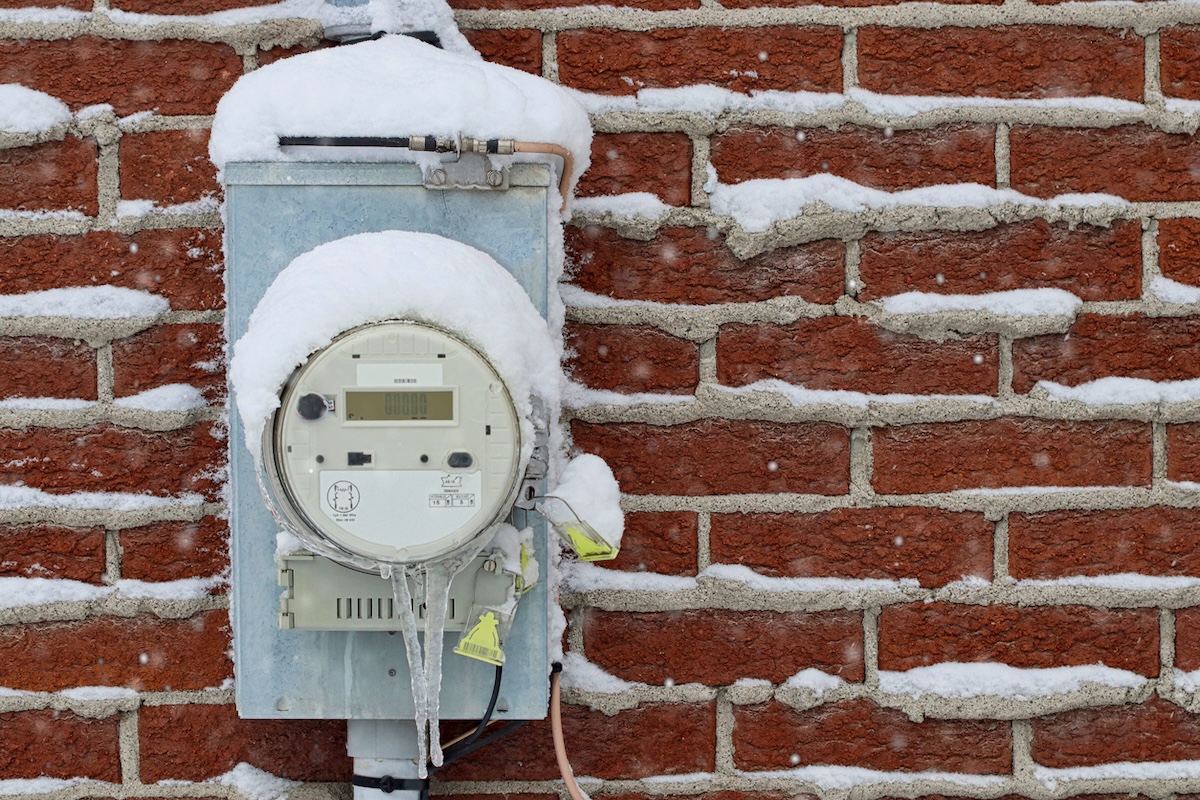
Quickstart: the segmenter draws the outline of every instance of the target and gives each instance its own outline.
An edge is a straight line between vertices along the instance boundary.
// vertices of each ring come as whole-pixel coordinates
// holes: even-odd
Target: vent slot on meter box
[[[282,391],[280,407],[264,434],[264,462],[271,502],[297,535],[349,556],[346,562],[411,563],[438,558],[458,549],[508,514],[519,486],[521,439],[515,408],[506,385],[485,357],[464,341],[436,327],[416,322],[390,321],[361,327],[342,334],[296,370]]]

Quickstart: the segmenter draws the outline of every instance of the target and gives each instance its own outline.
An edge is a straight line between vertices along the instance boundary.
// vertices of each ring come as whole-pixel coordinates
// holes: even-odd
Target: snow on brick
[[[47,94],[16,84],[0,84],[0,132],[36,134],[70,121],[72,117],[68,107],[61,101]]]
[[[166,299],[148,292],[111,286],[59,288],[13,295],[0,295],[0,317],[52,317],[90,319],[114,319],[155,317],[170,311],[169,303]]]

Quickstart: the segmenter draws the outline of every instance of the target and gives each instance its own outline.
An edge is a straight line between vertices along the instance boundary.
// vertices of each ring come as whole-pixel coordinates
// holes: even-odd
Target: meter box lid
[[[520,426],[508,388],[487,359],[465,341],[444,330],[418,322],[390,321],[364,326],[342,334],[300,366],[282,390],[280,407],[264,432],[264,457],[268,494],[279,517],[293,532],[347,563],[403,564],[439,558],[454,552],[501,520],[514,502],[522,471]]]

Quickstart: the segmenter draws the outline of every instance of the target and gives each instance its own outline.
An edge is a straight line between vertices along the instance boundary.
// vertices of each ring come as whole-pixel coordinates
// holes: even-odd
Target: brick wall
[[[1200,105],[1200,6],[1174,3],[633,0],[618,10],[567,0],[458,0],[459,25],[483,55],[593,94],[594,164],[579,188],[584,202],[566,232],[572,278],[567,333],[577,382],[632,398],[578,392],[567,418],[577,446],[608,458],[624,490],[629,525],[621,558],[566,593],[569,650],[631,684],[619,693],[570,688],[564,717],[576,772],[605,780],[588,788],[609,799],[830,797],[1189,796],[1200,793],[1200,700],[1187,673],[1200,670],[1199,405],[1189,398],[1088,404],[1051,399],[1039,380],[1070,387],[1111,376],[1162,382],[1200,379],[1200,305],[1164,302],[1161,278],[1200,285]],[[232,706],[227,600],[218,580],[228,564],[223,499],[221,229],[206,141],[216,101],[242,72],[320,44],[315,20],[184,18],[255,4],[224,0],[70,0],[53,12],[31,0],[0,0],[0,83],[19,83],[62,99],[74,117],[42,134],[0,133],[0,299],[54,288],[110,286],[147,291],[170,301],[163,314],[96,319],[0,314],[0,579],[9,579],[0,630],[0,792],[61,797],[240,797],[227,783],[201,783],[245,762],[307,784],[306,793],[345,796],[344,724],[239,721]],[[885,192],[967,182],[1022,192],[978,204],[840,210],[822,204],[757,231],[711,210],[709,163],[723,185],[831,174]],[[443,773],[440,794],[551,798],[559,792],[547,725],[534,725]],[[880,302],[899,293],[978,294],[1017,289],[1065,289],[1083,304],[1059,314],[891,313]],[[788,93],[751,104],[724,96],[707,112],[670,94],[634,102],[632,92],[695,85]],[[140,393],[174,383],[195,386],[203,400],[190,410],[147,410]],[[670,207],[649,218],[613,195],[648,192]],[[1101,664],[1123,672],[1082,684],[1057,669]],[[1030,200],[1092,192],[1118,195],[1129,203]],[[1026,669],[1009,691],[987,664]]]

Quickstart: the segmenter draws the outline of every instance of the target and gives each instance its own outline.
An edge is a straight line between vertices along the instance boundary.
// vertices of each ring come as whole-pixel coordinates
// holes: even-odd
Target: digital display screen
[[[453,421],[453,390],[436,391],[346,391],[346,421]]]

